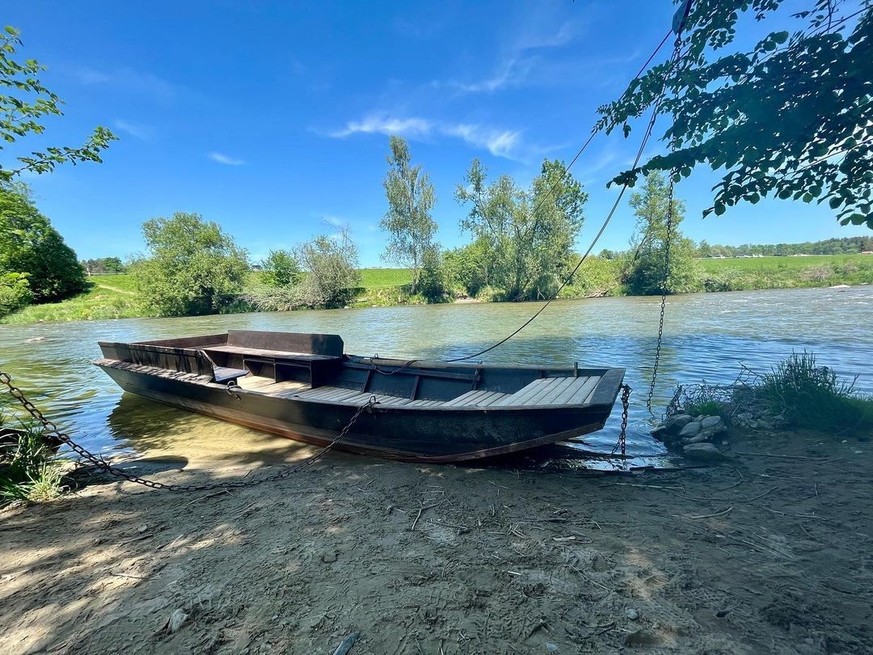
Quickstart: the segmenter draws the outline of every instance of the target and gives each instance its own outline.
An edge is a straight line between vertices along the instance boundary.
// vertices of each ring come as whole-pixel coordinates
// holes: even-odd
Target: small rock
[[[659,425],[650,432],[651,436],[655,439],[663,442],[668,433],[668,428],[664,425]]]
[[[147,524],[143,524],[138,527],[138,531],[139,533],[143,533],[148,529],[148,525]]]
[[[626,616],[629,620],[636,621],[639,617],[639,611],[633,608],[630,608],[625,611]]]
[[[711,443],[704,442],[685,445],[683,449],[683,453],[689,460],[705,463],[715,463],[726,459],[726,456]]]
[[[552,653],[557,652],[559,647],[555,644],[550,642],[546,642],[545,645],[547,652]]]
[[[700,431],[702,426],[700,422],[696,421],[692,421],[684,426],[679,433],[679,436],[683,438],[696,436]]]
[[[701,432],[694,436],[686,438],[682,440],[683,445],[685,445],[704,442],[708,440],[708,436],[705,432]]]
[[[723,421],[721,416],[708,416],[703,418],[701,422],[701,427],[704,429],[711,428],[716,426],[722,424]]]
[[[171,615],[165,625],[166,632],[175,633],[180,629],[188,617],[188,616],[181,608],[177,608]]]
[[[685,414],[678,414],[670,417],[664,424],[668,431],[677,432],[680,430],[693,420],[692,416]]]
[[[337,554],[334,552],[324,552],[321,557],[322,562],[327,563],[331,563],[336,562],[337,558]]]
[[[773,424],[769,421],[764,420],[760,418],[757,422],[757,428],[763,430],[773,430],[774,428]]]

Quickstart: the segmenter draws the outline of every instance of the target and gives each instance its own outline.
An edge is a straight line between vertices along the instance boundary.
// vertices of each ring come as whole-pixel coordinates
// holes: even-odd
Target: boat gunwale
[[[606,369],[588,397],[593,401],[582,404],[522,405],[479,406],[473,405],[432,405],[424,406],[386,405],[376,402],[372,407],[373,411],[396,413],[409,412],[437,411],[441,413],[490,413],[532,411],[553,411],[557,409],[593,409],[603,406],[613,406],[625,373],[625,368]],[[107,358],[100,358],[93,363],[100,367],[124,368],[112,364],[129,365],[151,370],[139,370],[131,372],[165,379],[156,372],[165,371],[202,379],[188,379],[176,381],[227,391],[228,385],[209,380],[207,376]],[[324,400],[294,396],[281,396],[257,389],[246,389],[240,386],[232,387],[234,393],[267,397],[288,402],[334,406],[340,406],[349,408],[360,407],[367,403]],[[358,392],[371,396],[382,395],[400,399],[404,397],[385,394]],[[578,369],[581,377],[594,377],[581,375],[584,369]],[[252,375],[251,377],[261,377],[266,380],[270,378]],[[557,379],[565,376],[550,376]]]

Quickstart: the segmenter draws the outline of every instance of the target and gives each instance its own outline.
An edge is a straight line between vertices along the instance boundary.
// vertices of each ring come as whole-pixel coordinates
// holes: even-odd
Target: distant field
[[[708,273],[716,273],[726,271],[756,272],[779,271],[800,271],[818,266],[829,266],[851,264],[873,268],[873,255],[847,254],[843,255],[785,256],[712,259],[699,259],[704,270]]]
[[[361,269],[362,278],[361,285],[364,288],[387,287],[395,287],[412,283],[412,273],[411,269],[393,269],[371,268]]]
[[[873,255],[848,254],[844,255],[763,257],[719,259],[699,259],[704,275],[704,288],[708,291],[721,291],[832,286],[841,284],[854,285],[873,283]]]

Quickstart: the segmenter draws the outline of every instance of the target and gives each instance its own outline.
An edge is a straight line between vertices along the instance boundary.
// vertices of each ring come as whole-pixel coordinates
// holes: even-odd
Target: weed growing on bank
[[[774,427],[815,430],[830,433],[835,436],[859,435],[873,431],[873,399],[855,393],[854,381],[843,380],[830,367],[818,365],[815,354],[804,352],[794,353],[764,374],[746,368],[733,385],[712,385],[704,383],[679,387],[668,414],[684,413],[694,416],[705,415],[719,415],[733,425],[740,427],[765,428]]]
[[[14,429],[8,426],[8,418],[0,409],[0,505],[15,501],[43,502],[59,497],[63,491],[63,468],[53,448],[47,443],[43,430],[33,423],[22,423],[20,427]]]

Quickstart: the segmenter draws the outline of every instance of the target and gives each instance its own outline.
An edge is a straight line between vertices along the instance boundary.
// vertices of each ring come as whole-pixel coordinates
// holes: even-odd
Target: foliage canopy
[[[30,135],[40,135],[46,130],[41,121],[46,117],[62,115],[60,98],[44,86],[36,76],[46,69],[33,59],[19,60],[16,56],[16,49],[22,45],[19,30],[7,25],[0,35],[0,142],[11,144]],[[82,147],[49,147],[44,150],[17,157],[19,165],[13,168],[5,167],[0,163],[0,181],[8,181],[21,172],[43,173],[50,172],[59,164],[91,161],[101,163],[100,153],[117,137],[106,128],[98,126]]]
[[[0,182],[0,273],[11,273],[26,274],[32,299],[36,302],[48,302],[61,300],[82,292],[88,288],[84,270],[77,260],[75,252],[65,244],[63,238],[52,226],[48,218],[42,215],[31,200],[27,187],[20,183]],[[15,285],[20,289],[20,279]]]
[[[540,174],[534,179],[529,189],[519,188],[510,176],[504,175],[488,185],[486,170],[478,159],[474,159],[462,185],[457,187],[456,198],[460,204],[471,206],[470,213],[461,222],[462,229],[472,232],[476,246],[471,252],[482,258],[475,267],[483,272],[482,284],[498,288],[505,299],[516,301],[552,297],[567,270],[567,262],[584,220],[583,208],[588,196],[560,160],[544,161]]]
[[[873,3],[841,0],[806,0],[806,8],[791,15],[798,25],[797,30],[772,32],[746,53],[734,47],[738,23],[749,15],[759,22],[774,14],[797,10],[795,5],[784,0],[693,0],[686,25],[682,55],[676,64],[662,63],[631,83],[619,99],[599,109],[602,116],[599,127],[609,131],[622,126],[626,137],[631,131],[630,121],[654,106],[673,118],[664,136],[672,151],[652,157],[641,166],[621,173],[612,182],[632,184],[640,175],[653,171],[671,171],[676,178],[687,177],[698,163],[725,172],[716,187],[712,206],[703,213],[719,215],[741,201],[756,203],[764,196],[828,203],[842,224],[865,224],[873,229],[873,68]]]
[[[145,307],[148,311],[165,316],[200,315],[220,312],[235,302],[242,291],[249,269],[246,251],[238,246],[215,222],[207,222],[198,214],[177,212],[170,218],[156,218],[146,221],[142,227],[149,255],[133,264],[131,271]]]

